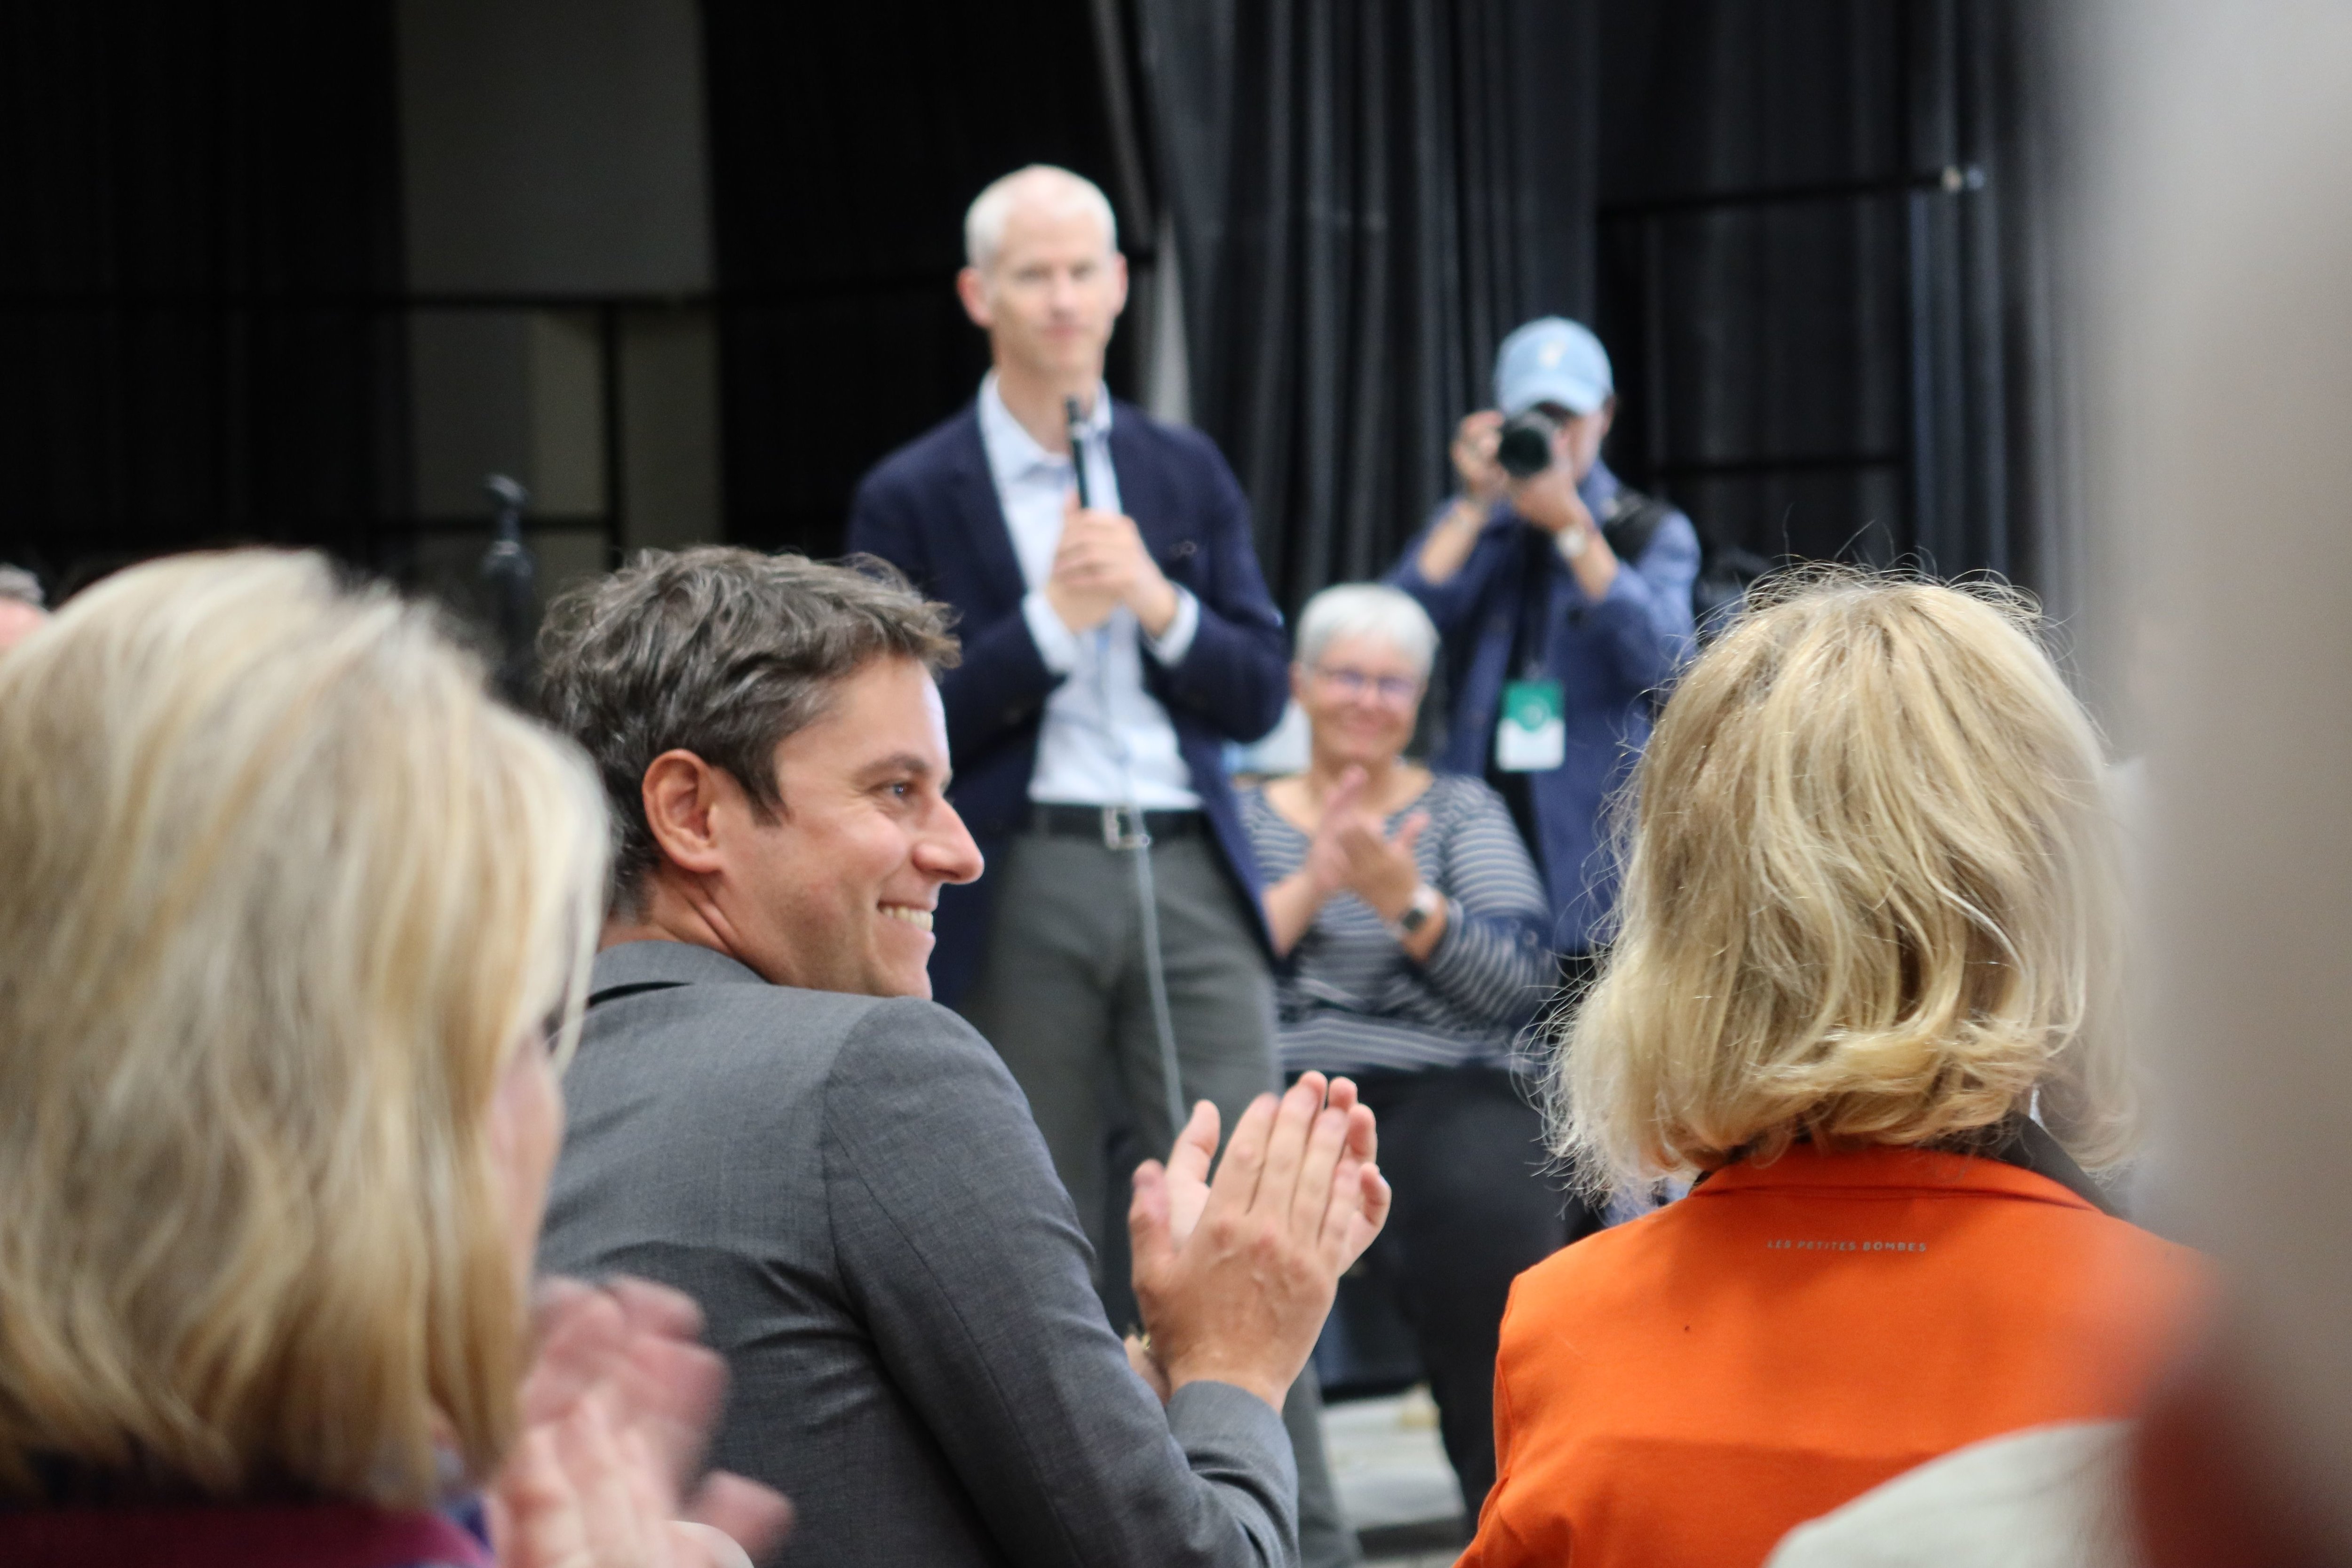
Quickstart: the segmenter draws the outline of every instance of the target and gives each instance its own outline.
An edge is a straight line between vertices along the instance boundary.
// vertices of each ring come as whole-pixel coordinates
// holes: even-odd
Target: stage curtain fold
[[[1277,599],[1291,612],[1320,585],[1383,572],[1448,488],[1447,434],[1463,415],[1487,403],[1493,350],[1516,323],[1548,311],[1587,316],[1592,304],[1595,10],[1587,0],[1134,0],[1148,115],[1181,258],[1193,418],[1226,452],[1253,503],[1260,553]]]

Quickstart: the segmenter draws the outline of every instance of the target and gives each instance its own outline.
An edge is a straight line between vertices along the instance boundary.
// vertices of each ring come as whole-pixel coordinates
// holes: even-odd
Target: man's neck
[[[1075,396],[1084,416],[1091,419],[1102,389],[1099,363],[1081,375],[1067,377],[1041,376],[999,359],[995,366],[998,395],[1013,418],[1045,451],[1066,455],[1069,449],[1066,400]]]
[[[607,918],[599,938],[599,951],[635,942],[664,941],[707,947],[755,969],[759,968],[736,950],[719,923],[710,919],[699,900],[683,895],[659,870],[649,876],[634,910],[614,912]]]

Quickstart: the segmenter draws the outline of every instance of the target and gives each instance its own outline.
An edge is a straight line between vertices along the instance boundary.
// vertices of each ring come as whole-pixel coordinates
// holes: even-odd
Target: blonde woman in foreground
[[[0,669],[0,1563],[457,1565],[546,1568],[667,1568],[743,1561],[734,1544],[668,1521],[724,1373],[694,1342],[691,1304],[651,1287],[571,1288],[542,1303],[536,1363],[526,1312],[530,1259],[562,1120],[553,1073],[572,1042],[602,897],[605,826],[597,784],[571,749],[486,698],[479,670],[389,594],[340,591],[317,558],[259,553],[169,560],[130,570],[80,595]],[[774,1494],[722,1480],[702,1502],[760,1550],[782,1524]]]
[[[2083,1170],[2112,1163],[2126,1144],[2132,1106],[2109,1016],[2115,973],[2114,847],[2095,732],[2039,644],[2031,608],[2007,592],[1832,574],[1786,585],[1726,635],[1683,676],[1641,763],[1621,930],[1603,974],[1570,1028],[1552,1090],[1556,1147],[1596,1184],[1693,1174],[1690,1198],[1575,1245],[1518,1278],[1504,1327],[1496,1392],[1499,1474],[1462,1568],[1543,1563],[1754,1568],[1786,1531],[1937,1455],[2006,1430],[2126,1414],[2200,1289],[2195,1258],[2117,1218]]]

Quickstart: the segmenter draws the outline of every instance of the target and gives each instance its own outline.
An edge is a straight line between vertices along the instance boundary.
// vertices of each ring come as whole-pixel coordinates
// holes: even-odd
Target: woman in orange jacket
[[[1519,1276],[1504,1325],[1495,1400],[1499,1474],[1462,1568],[1548,1564],[1754,1568],[1789,1529],[1939,1453],[2012,1428],[2127,1413],[2200,1289],[2194,1258],[2118,1219],[2082,1168],[2113,1162],[2126,1146],[2132,1107],[2113,1033],[2115,849],[2099,746],[2091,724],[2035,640],[2032,612],[2013,595],[1840,574],[1805,578],[1739,622],[1684,676],[1642,761],[1620,935],[1604,973],[1571,1026],[1552,1086],[1557,1145],[1594,1184],[1695,1175],[1689,1198],[1585,1240]]]

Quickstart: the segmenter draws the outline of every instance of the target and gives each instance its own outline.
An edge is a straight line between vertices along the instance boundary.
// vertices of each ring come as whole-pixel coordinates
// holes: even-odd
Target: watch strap
[[[1433,886],[1424,881],[1417,887],[1407,908],[1388,928],[1391,935],[1402,941],[1418,932],[1437,911],[1444,902],[1444,897]]]

